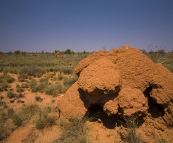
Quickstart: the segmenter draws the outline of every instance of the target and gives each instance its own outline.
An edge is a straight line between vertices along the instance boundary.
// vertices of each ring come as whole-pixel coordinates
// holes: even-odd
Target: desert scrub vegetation
[[[0,91],[6,91],[8,88],[9,86],[9,82],[10,83],[14,82],[15,79],[11,76],[7,74],[4,74],[0,76]]]
[[[40,130],[46,128],[44,127],[49,127],[55,124],[55,120],[56,121],[54,116],[53,115],[49,115],[49,113],[52,111],[48,110],[42,110],[39,114],[39,116],[35,122],[36,128]]]
[[[7,119],[8,118],[6,113],[5,112],[1,112],[0,115],[0,141],[8,137],[10,133],[9,129],[8,129],[6,125],[5,127],[5,122]]]
[[[21,67],[20,71],[19,69],[19,74],[22,75],[32,76],[37,77],[41,77],[44,73],[44,72],[41,67],[32,65],[33,66],[27,66]]]
[[[17,95],[12,91],[8,91],[7,93],[7,97],[11,99],[12,98],[16,97]]]
[[[49,95],[56,96],[61,93],[64,93],[66,89],[65,89],[61,83],[57,82],[56,84],[52,85],[50,85],[46,88],[45,93]]]
[[[4,96],[1,95],[0,98],[0,110],[2,110],[6,108],[7,107],[6,103],[4,99]]]
[[[122,140],[126,143],[144,143],[144,142],[141,138],[137,133],[136,131],[138,127],[138,123],[137,119],[136,119],[132,117],[125,117],[123,118],[125,122],[123,123],[126,128],[127,133],[126,134],[125,136],[121,136]]]
[[[30,80],[29,85],[31,89],[32,92],[40,92],[44,93],[43,92],[49,95],[56,96],[60,94],[65,92],[77,79],[78,77],[75,75],[71,76],[73,77],[68,77],[67,75],[59,74],[58,77],[59,80],[59,75],[61,76],[60,80],[56,82],[52,83],[48,80],[51,80],[47,77],[41,78],[39,80],[33,79]]]
[[[43,98],[39,97],[41,96],[36,95],[35,98],[36,101],[41,102],[43,101]]]
[[[14,125],[17,127],[24,125],[27,125],[27,122],[31,120],[32,120],[33,123],[35,123],[35,127],[40,130],[46,127],[49,127],[55,124],[56,122],[56,117],[53,115],[54,111],[51,107],[47,107],[41,108],[36,104],[31,104],[29,105],[28,105],[22,108],[21,111],[17,112],[18,113],[9,110],[8,113],[12,119]]]
[[[63,131],[62,137],[61,137],[58,139],[52,142],[55,143],[73,143],[71,142],[80,143],[88,143],[90,142],[87,134],[87,129],[88,129],[86,125],[87,124],[85,124],[88,119],[89,118],[85,117],[81,119],[77,118],[72,118],[68,120],[65,120],[61,121],[60,125],[62,128],[64,132]]]
[[[10,75],[8,74],[4,74],[0,76],[0,79],[4,79],[5,80],[9,83],[11,83],[15,81],[15,79]]]
[[[54,55],[54,53],[50,53],[46,52],[47,53],[38,52],[34,54],[37,56],[31,56],[31,54],[26,52],[25,54],[21,54],[23,53],[21,52],[18,54],[12,53],[12,51],[9,55],[9,53],[3,53],[4,57],[4,58],[0,60],[0,71],[2,71],[8,73],[8,72],[17,74],[18,72],[20,75],[37,76],[41,76],[43,73],[48,72],[57,72],[61,70],[62,69],[66,72],[71,72],[71,68],[70,70],[64,70],[65,68],[69,66],[73,69],[76,64],[81,60],[90,54],[91,53],[86,52],[76,53],[73,52],[73,54],[68,54],[65,52],[61,52],[61,58],[56,58]]]
[[[78,77],[77,75],[72,76],[74,77],[69,78],[65,77],[63,82],[65,87],[67,87],[67,89],[74,83],[77,81]]]
[[[17,127],[22,125],[32,118],[35,114],[36,116],[36,112],[37,114],[40,110],[39,106],[35,104],[31,104],[29,105],[28,105],[22,108],[21,111],[20,111],[17,113],[13,113],[13,116],[11,117],[14,125],[17,126]]]

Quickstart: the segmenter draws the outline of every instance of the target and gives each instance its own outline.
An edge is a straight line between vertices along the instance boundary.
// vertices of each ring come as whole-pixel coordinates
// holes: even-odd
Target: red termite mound
[[[61,115],[70,118],[78,116],[83,117],[87,111],[91,106],[96,104],[103,108],[103,110],[108,116],[117,115],[125,117],[146,117],[145,122],[157,122],[158,129],[159,128],[169,127],[173,125],[173,74],[169,70],[165,68],[160,64],[154,63],[145,55],[138,49],[127,46],[123,46],[123,47],[115,49],[111,51],[99,51],[92,54],[78,63],[73,72],[78,75],[78,79],[65,94],[58,103],[58,107],[61,111]],[[158,120],[161,125],[158,125]]]

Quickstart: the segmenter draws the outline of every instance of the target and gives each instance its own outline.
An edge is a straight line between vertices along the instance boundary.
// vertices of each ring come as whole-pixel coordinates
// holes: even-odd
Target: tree
[[[4,52],[0,51],[0,55],[3,55],[3,53]]]
[[[14,51],[15,54],[18,55],[21,53],[20,50],[18,50]]]
[[[73,52],[69,49],[68,49],[63,53],[66,54],[71,54]]]

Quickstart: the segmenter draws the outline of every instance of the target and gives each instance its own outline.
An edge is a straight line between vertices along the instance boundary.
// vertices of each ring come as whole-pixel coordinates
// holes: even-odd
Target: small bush
[[[20,75],[19,74],[18,79],[20,82],[25,82],[26,80],[27,78],[28,80],[28,76],[26,75]]]
[[[57,140],[56,140],[52,143],[69,143],[78,141],[76,142],[78,143],[84,143],[89,142],[88,136],[86,130],[87,132],[87,127],[85,125],[86,120],[87,122],[87,117],[85,117],[82,119],[74,118],[70,119],[67,121],[65,121],[61,122],[61,125],[65,132],[64,133],[62,137]]]
[[[4,68],[3,71],[3,75],[7,75],[9,72],[10,71],[6,68]]]
[[[45,89],[48,85],[48,78],[41,78],[40,80],[40,84],[38,86],[38,91],[40,92],[44,92]]]
[[[13,115],[12,119],[15,126],[16,124],[17,127],[22,125],[23,121],[20,115],[19,114],[15,114],[16,115]]]
[[[35,123],[36,123],[36,128],[40,130],[46,127],[49,127],[55,124],[55,118],[53,116],[43,115],[38,119],[37,119]]]
[[[35,124],[36,122],[36,128],[40,130],[43,129],[45,125],[44,124],[44,120],[40,118],[41,119],[36,120]]]
[[[23,95],[25,94],[20,93],[19,93],[17,97],[20,98],[26,97]]]
[[[18,84],[16,84],[16,88],[20,88],[20,85]]]
[[[56,87],[52,85],[49,85],[46,89],[46,91],[45,89],[46,94],[56,96],[58,92],[57,91]]]
[[[12,98],[16,97],[16,94],[11,91],[8,91],[7,93],[7,97],[11,99]]]
[[[26,83],[22,83],[21,88],[29,88],[29,85]]]
[[[37,75],[39,77],[43,75],[44,72],[40,67],[36,66],[25,66],[21,68],[19,72],[20,75],[25,75],[32,76],[36,77]]]
[[[26,119],[24,120],[29,119],[34,115],[39,112],[40,112],[40,108],[35,104],[31,104],[26,106],[22,109],[22,115],[23,119]]]
[[[71,68],[65,67],[61,69],[60,72],[63,72],[65,74],[72,74],[73,73],[73,69]]]
[[[15,80],[12,76],[8,75],[4,75],[4,79],[9,83],[11,83],[15,81]]]
[[[8,118],[6,113],[5,112],[1,112],[0,115],[0,141],[8,137],[10,133],[9,132],[7,128],[6,126],[5,128],[5,124],[4,124],[7,119]]]
[[[39,90],[37,82],[35,79],[32,79],[29,84],[30,84],[30,89],[31,87],[32,92],[38,92]]]
[[[3,123],[0,122],[0,141],[7,138],[8,137],[10,133],[9,132],[6,128]]]
[[[6,105],[6,102],[0,100],[0,106],[2,106]]]
[[[50,85],[47,87],[45,92],[47,93],[45,94],[56,96],[61,93],[64,92],[64,91],[63,87],[61,83],[57,83],[54,85]]]
[[[11,117],[9,118],[13,117],[14,113],[14,110],[11,108],[7,110],[8,117]]]
[[[6,89],[10,86],[8,86],[8,82],[2,77],[4,76],[0,76],[0,91],[1,91],[8,90]]]
[[[139,143],[143,142],[139,135],[137,135],[136,130],[138,126],[138,124],[134,118],[124,118],[126,127],[127,127],[127,134],[125,138],[123,138],[123,141],[126,143]]]
[[[61,80],[59,81],[63,80],[64,76],[62,74],[58,74],[58,80]]]
[[[68,88],[77,81],[78,77],[75,75],[74,77],[70,78],[64,78],[64,82],[63,80],[64,86],[66,86]]]
[[[0,100],[3,100],[4,98],[5,97],[1,95],[0,98]]]
[[[17,88],[16,91],[19,92],[24,92],[24,89],[22,88]]]
[[[37,101],[42,102],[43,99],[39,96],[36,96],[35,99]]]

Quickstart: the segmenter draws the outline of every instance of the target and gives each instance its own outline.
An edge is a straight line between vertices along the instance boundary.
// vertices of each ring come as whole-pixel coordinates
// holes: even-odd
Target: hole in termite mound
[[[163,109],[161,105],[157,103],[158,102],[154,100],[150,95],[151,92],[153,88],[158,88],[155,86],[150,86],[144,91],[144,95],[148,98],[148,107],[149,105],[148,113],[150,113],[153,118],[157,118],[163,116],[164,116],[164,114]]]
[[[104,124],[102,125],[109,129],[114,129],[116,127],[122,126],[121,125],[125,127],[127,126],[126,123],[127,120],[124,119],[128,119],[130,118],[125,118],[117,114],[112,114],[114,115],[109,116],[105,113],[102,107],[98,104],[94,104],[89,107],[87,112],[86,113],[87,117],[88,117],[90,122],[96,122]],[[137,119],[139,124],[137,126],[143,125],[141,124],[144,122],[142,117],[139,117],[141,118],[137,118],[133,120],[137,121]],[[132,119],[131,117],[130,119]]]

